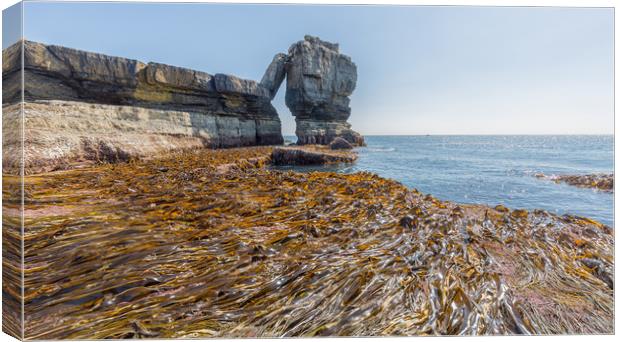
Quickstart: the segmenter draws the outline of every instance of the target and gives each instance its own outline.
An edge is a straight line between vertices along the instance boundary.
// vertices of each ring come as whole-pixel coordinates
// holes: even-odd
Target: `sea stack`
[[[311,36],[305,36],[304,40],[295,43],[289,49],[289,59],[287,67],[286,105],[296,118],[296,133],[299,144],[329,144],[335,137],[341,137],[356,145],[363,145],[363,139],[360,134],[352,130],[350,124],[346,122],[351,113],[349,97],[355,89],[357,78],[357,66],[352,62],[350,57],[340,53],[338,44],[330,43]]]
[[[355,89],[357,78],[357,66],[352,62],[350,57],[340,53],[338,44],[327,42],[315,37],[306,35],[304,40],[296,42],[289,48],[288,55],[277,54],[268,68],[261,82],[262,86],[268,89],[273,97],[286,75],[286,93],[285,98],[286,104],[296,119],[296,134],[298,138],[298,144],[328,144],[337,137],[341,137],[354,145],[364,145],[364,140],[360,134],[352,130],[350,125],[347,121],[351,114],[350,101],[349,97]]]

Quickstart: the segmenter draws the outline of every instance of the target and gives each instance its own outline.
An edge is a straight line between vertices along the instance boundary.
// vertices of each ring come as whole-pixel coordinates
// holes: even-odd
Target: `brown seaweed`
[[[49,339],[330,336],[613,333],[613,234],[610,228],[585,218],[553,215],[543,211],[514,210],[444,202],[370,173],[341,174],[324,172],[301,173],[277,171],[261,167],[269,162],[270,147],[211,151],[189,151],[158,159],[100,166],[25,177],[25,298],[26,338]]]
[[[572,186],[595,189],[606,192],[614,192],[614,174],[596,174],[574,175],[556,175],[548,176],[538,172],[534,177],[541,178],[546,178],[558,183],[565,183]]]

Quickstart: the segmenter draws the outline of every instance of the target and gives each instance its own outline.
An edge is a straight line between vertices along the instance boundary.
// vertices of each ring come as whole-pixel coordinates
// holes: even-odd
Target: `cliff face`
[[[355,89],[357,78],[357,67],[349,57],[340,53],[338,44],[330,43],[311,36],[306,36],[305,39],[292,45],[285,57],[281,54],[276,55],[261,83],[274,95],[286,72],[286,104],[296,119],[296,133],[299,144],[329,144],[335,137],[341,137],[356,145],[364,145],[362,136],[351,129],[347,121],[351,113],[349,97]]]
[[[42,100],[63,100],[118,105],[123,105],[193,111],[217,115],[232,115],[247,118],[278,119],[278,114],[270,102],[269,91],[255,81],[241,79],[234,76],[222,74],[211,75],[205,72],[156,63],[146,64],[136,60],[109,56],[61,47],[26,41],[24,45],[25,101]],[[19,77],[20,63],[20,50],[17,44],[3,51],[3,78],[8,79]],[[12,88],[4,92],[4,102],[19,101],[19,92]]]
[[[195,70],[155,63],[144,63],[136,60],[114,57],[57,46],[24,41],[24,101],[33,105],[25,109],[33,111],[36,122],[26,122],[25,130],[38,131],[45,138],[37,138],[42,148],[32,148],[31,160],[26,160],[26,164],[56,164],[60,160],[88,154],[80,141],[89,140],[94,146],[109,145],[127,155],[145,155],[164,149],[168,150],[192,146],[223,147],[281,144],[283,140],[279,115],[271,104],[271,91],[254,81],[241,79],[232,75],[218,74],[213,75]],[[16,111],[10,106],[21,101],[21,42],[3,50],[3,104],[7,112]],[[18,160],[7,160],[8,165],[18,164]],[[94,136],[102,136],[100,141],[92,141]],[[58,151],[44,154],[42,150]],[[136,115],[126,115],[131,111]],[[90,125],[97,122],[102,125]],[[95,126],[104,129],[98,131]]]
[[[226,147],[282,144],[281,122],[271,101],[286,78],[286,104],[296,118],[298,144],[329,144],[335,137],[341,137],[356,145],[363,145],[363,138],[346,122],[352,112],[348,102],[357,82],[357,68],[348,56],[341,54],[337,45],[307,35],[303,40],[292,45],[287,54],[276,54],[260,83],[224,74],[214,74],[157,63],[149,63],[28,41],[19,42],[3,51],[3,106],[7,115],[3,122],[4,127],[16,126],[20,119],[22,92],[21,83],[23,70],[25,113],[24,128],[25,158],[26,172],[45,171],[75,161],[106,161],[151,155],[160,151],[194,147]],[[4,148],[19,150],[22,136],[5,131]],[[7,170],[19,167],[19,153],[4,153],[3,158]]]

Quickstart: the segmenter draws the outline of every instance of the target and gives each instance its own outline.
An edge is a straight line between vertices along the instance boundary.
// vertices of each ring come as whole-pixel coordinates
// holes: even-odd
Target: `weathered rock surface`
[[[69,101],[42,101],[24,103],[25,122],[24,139],[24,166],[27,174],[66,168],[85,163],[98,162],[115,162],[156,155],[166,151],[207,147],[238,146],[247,146],[258,145],[258,137],[280,134],[280,121],[208,114],[198,112],[170,110],[132,106],[125,106]],[[20,104],[3,105],[3,163],[6,173],[18,173],[20,161]]]
[[[263,77],[261,80],[260,84],[270,92],[271,99],[273,99],[285,78],[286,76],[286,64],[288,56],[282,53],[277,53],[274,57]]]
[[[231,75],[219,74],[213,75],[199,71],[157,63],[145,63],[135,60],[88,52],[57,46],[24,41],[25,100],[65,100],[148,107],[164,107],[168,109],[177,109],[194,110],[212,114],[233,114],[246,117],[277,118],[277,113],[270,103],[269,91],[255,81],[241,79]],[[3,51],[3,77],[9,78],[15,73],[19,74],[20,68],[19,58],[21,50],[12,46]],[[19,101],[19,93],[4,92],[4,103]]]
[[[136,111],[147,113],[149,109],[161,111],[184,112],[193,119],[186,139],[204,141],[205,145],[211,147],[283,144],[278,114],[271,104],[271,94],[269,90],[257,82],[223,74],[211,75],[205,72],[156,63],[144,63],[139,61],[28,41],[24,41],[24,101],[41,103],[49,106],[49,121],[54,119],[58,106],[50,104],[49,100],[136,107]],[[21,101],[21,42],[3,50],[3,104],[13,104]],[[210,122],[213,128],[209,130],[209,138],[205,139],[197,133],[205,128],[200,124]],[[136,134],[148,134],[149,123],[141,122]],[[105,107],[107,112],[125,113],[129,109]],[[78,120],[97,121],[96,117],[87,119],[81,109],[76,111],[83,115]],[[94,130],[81,132],[86,136],[100,134]],[[37,105],[37,111],[46,112],[45,108]],[[156,134],[174,134],[165,130]],[[48,134],[62,134],[62,132],[50,132],[48,127]],[[127,134],[118,130],[115,134]]]
[[[357,154],[353,152],[337,152],[329,150],[325,147],[313,146],[300,146],[298,147],[275,147],[272,152],[271,159],[272,164],[281,166],[284,165],[319,165],[345,163],[353,163],[357,158]]]
[[[145,63],[135,60],[28,41],[19,42],[3,50],[3,106],[8,113],[2,124],[6,127],[12,126],[19,133],[20,112],[16,104],[24,100],[32,117],[25,121],[25,132],[36,132],[38,136],[26,137],[26,167],[44,170],[77,160],[116,161],[172,149],[192,147],[227,147],[257,145],[278,145],[283,143],[280,120],[271,102],[286,77],[286,103],[296,117],[298,144],[328,144],[338,136],[355,145],[363,145],[363,138],[346,122],[350,115],[349,97],[355,88],[357,77],[356,67],[349,57],[339,53],[339,46],[307,35],[304,40],[292,45],[288,54],[277,54],[267,69],[260,83],[224,74],[214,74],[158,63]],[[21,137],[5,130],[4,148],[21,150]],[[18,167],[20,153],[5,153],[3,159],[8,167]],[[21,88],[22,70],[24,82],[23,97]]]
[[[355,88],[357,80],[357,67],[349,57],[340,53],[338,44],[329,43],[312,36],[305,36],[305,39],[294,44],[289,49],[286,70],[287,83],[285,100],[288,107],[296,119],[297,124],[296,133],[299,144],[329,144],[334,138],[339,136],[356,145],[363,145],[363,137],[351,129],[347,121],[351,113],[349,97]]]
[[[362,136],[358,133],[352,130],[350,124],[346,122],[334,121],[324,121],[308,119],[296,119],[296,134],[298,138],[298,144],[302,145],[307,144],[316,144],[327,145],[334,139],[337,137],[342,137],[354,145],[361,146],[365,144]]]
[[[329,145],[330,149],[335,150],[349,150],[353,148],[353,145],[345,139],[340,137],[336,137]]]

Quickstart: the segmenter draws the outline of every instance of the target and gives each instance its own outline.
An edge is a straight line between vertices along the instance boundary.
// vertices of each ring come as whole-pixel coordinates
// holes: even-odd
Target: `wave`
[[[396,151],[396,148],[392,147],[387,148],[381,147],[366,147],[365,150],[371,152],[392,152]]]

